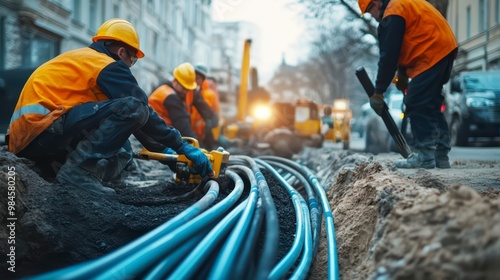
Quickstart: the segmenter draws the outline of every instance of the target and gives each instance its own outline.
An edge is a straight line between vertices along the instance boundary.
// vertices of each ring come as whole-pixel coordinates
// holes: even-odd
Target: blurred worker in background
[[[196,79],[198,86],[194,93],[194,100],[201,98],[209,107],[212,114],[207,114],[203,115],[196,107],[192,109],[191,120],[191,124],[198,138],[202,142],[202,146],[209,150],[216,148],[217,142],[215,138],[213,130],[216,130],[219,126],[218,124],[220,116],[220,106],[218,96],[214,91],[209,88],[209,83],[207,79],[208,72],[206,67],[202,65],[195,65]]]
[[[174,69],[173,74],[174,79],[159,86],[149,97],[149,103],[154,110],[164,119],[166,123],[178,129],[182,136],[191,137],[195,138],[199,140],[197,135],[191,125],[191,118],[194,108],[211,118],[214,118],[210,108],[201,97],[196,97],[195,92],[197,86],[195,70],[191,63],[186,62],[179,65]]]
[[[445,18],[430,4],[423,0],[357,0],[362,14],[369,13],[379,22],[378,33],[380,56],[374,95],[370,99],[370,103],[375,112],[381,116],[384,107],[383,94],[393,79],[397,69],[397,88],[402,89],[407,88],[407,94],[404,101],[406,106],[406,113],[411,121],[411,128],[416,152],[411,154],[406,160],[396,161],[396,167],[403,168],[450,168],[448,153],[450,149],[450,139],[448,126],[440,108],[443,100],[442,89],[444,84],[449,80],[454,60],[458,49],[456,39]],[[410,77],[412,82],[407,84]]]
[[[195,163],[197,172],[205,176],[213,173],[210,163],[204,153],[182,140],[180,133],[176,129],[166,126],[164,121],[148,106],[147,96],[139,86],[130,69],[138,59],[144,57],[139,45],[139,37],[134,27],[128,22],[122,19],[110,19],[101,25],[96,34],[92,39],[93,43],[88,47],[66,52],[45,63],[35,70],[24,86],[12,117],[7,137],[9,151],[23,157],[29,158],[42,165],[49,166],[55,169],[62,163],[56,177],[58,183],[72,185],[98,194],[113,194],[115,190],[103,186],[102,182],[117,177],[132,161],[132,151],[128,139],[132,133],[147,148],[153,151],[161,151],[168,147],[180,154],[184,154]]]
[[[328,105],[325,105],[323,108],[322,124],[321,131],[322,135],[325,136],[329,129],[333,129],[334,127],[334,121],[332,115],[332,106]]]

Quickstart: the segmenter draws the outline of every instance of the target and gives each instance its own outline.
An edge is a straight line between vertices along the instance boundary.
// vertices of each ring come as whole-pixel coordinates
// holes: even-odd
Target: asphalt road
[[[493,143],[480,143],[474,144],[468,147],[452,147],[449,156],[451,160],[474,160],[495,161],[500,162],[500,143],[498,142]],[[360,138],[357,134],[353,134],[351,140],[350,146],[351,150],[362,152],[364,151],[365,143],[365,138]],[[341,149],[342,149],[342,143],[328,143],[328,145],[332,145]]]

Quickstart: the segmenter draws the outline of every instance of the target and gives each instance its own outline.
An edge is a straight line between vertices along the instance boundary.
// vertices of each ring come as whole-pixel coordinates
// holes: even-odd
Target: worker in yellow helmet
[[[192,137],[201,140],[191,125],[191,115],[196,112],[203,112],[212,119],[214,115],[210,108],[199,94],[195,95],[195,91],[198,86],[196,79],[196,71],[192,64],[186,62],[177,66],[173,72],[173,80],[167,82],[159,86],[149,97],[149,104],[167,124],[172,126],[178,129],[182,136]]]
[[[208,75],[208,69],[202,64],[195,65],[196,79],[198,87],[194,92],[194,105],[191,114],[191,126],[205,148],[209,149],[215,149],[217,144],[216,138],[214,138],[213,130],[218,128],[220,113],[220,107],[218,94],[209,88]],[[207,106],[200,104],[207,103]]]
[[[13,114],[7,135],[9,152],[31,159],[43,166],[53,168],[56,174],[56,181],[61,184],[72,185],[98,194],[114,194],[114,190],[102,185],[103,181],[111,180],[132,162],[132,153],[128,139],[132,133],[148,149],[156,152],[171,148],[180,154],[184,154],[195,163],[197,172],[204,176],[212,174],[211,165],[204,153],[183,141],[179,132],[166,124],[148,105],[147,96],[139,86],[130,69],[144,54],[140,49],[139,37],[134,27],[127,21],[115,18],[107,21],[100,26],[89,47],[66,52],[45,63],[36,69],[25,84]]]
[[[374,94],[370,98],[370,104],[376,113],[381,115],[384,108],[383,94],[387,89],[396,74],[398,89],[407,89],[404,101],[406,108],[406,113],[411,123],[414,151],[407,159],[396,161],[395,165],[399,168],[450,168],[450,164],[448,154],[450,150],[450,135],[447,123],[440,109],[443,100],[442,91],[443,85],[449,80],[458,49],[458,45],[452,30],[444,17],[431,4],[423,0],[357,0],[362,15],[369,12],[379,23],[378,32],[380,55]]]

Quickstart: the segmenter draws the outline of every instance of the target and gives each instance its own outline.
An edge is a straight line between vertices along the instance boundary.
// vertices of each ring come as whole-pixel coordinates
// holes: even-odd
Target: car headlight
[[[470,97],[466,98],[466,105],[469,107],[489,107],[494,105],[494,102],[491,100],[486,98],[476,97]]]

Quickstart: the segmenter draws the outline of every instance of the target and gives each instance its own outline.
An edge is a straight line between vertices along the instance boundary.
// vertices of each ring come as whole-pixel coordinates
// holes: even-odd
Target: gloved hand
[[[215,175],[210,162],[206,156],[201,150],[190,145],[184,141],[183,144],[177,151],[179,154],[183,154],[190,160],[195,164],[194,173],[199,174],[203,177],[207,176],[212,177]]]
[[[370,105],[375,112],[380,116],[381,116],[384,109],[385,104],[383,96],[383,94],[379,94],[375,93],[370,98]]]
[[[168,147],[164,149],[163,152],[165,154],[167,154],[172,155],[177,153],[172,149]]]

